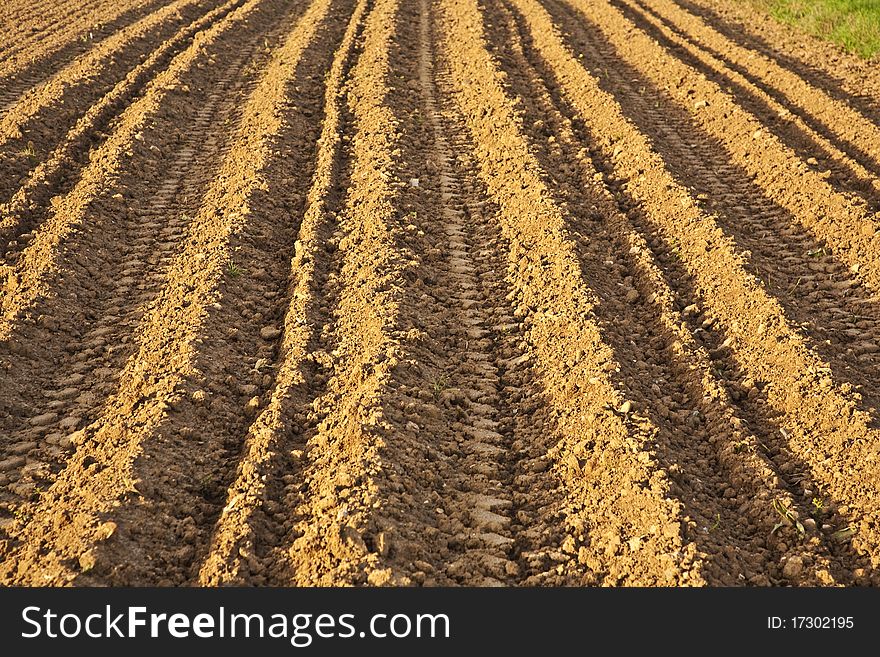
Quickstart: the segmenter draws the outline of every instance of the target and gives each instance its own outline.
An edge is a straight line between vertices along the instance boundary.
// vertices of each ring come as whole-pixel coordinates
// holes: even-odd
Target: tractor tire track
[[[782,567],[791,556],[811,564],[816,554],[817,569],[827,584],[833,571],[848,570],[830,562],[814,535],[788,545],[772,528],[779,521],[774,502],[808,517],[809,509],[758,448],[762,439],[748,429],[756,420],[734,406],[706,351],[684,326],[690,314],[679,311],[693,300],[680,298],[668,285],[646,242],[615,203],[615,195],[601,183],[604,178],[584,154],[591,142],[572,128],[572,120],[544,85],[521,45],[525,31],[505,7],[492,8],[494,15],[507,16],[508,28],[494,39],[499,53],[510,43],[506,77],[528,109],[526,124],[536,126],[533,149],[546,163],[543,169],[553,172],[553,188],[572,213],[569,221],[578,244],[582,269],[603,301],[597,310],[606,340],[620,356],[621,371],[616,377],[617,383],[658,426],[657,453],[693,523],[691,534],[706,555],[705,578],[716,585],[783,583]],[[792,552],[775,556],[778,544]],[[808,584],[818,581],[808,577],[795,583]],[[591,216],[592,222],[574,219]]]
[[[588,127],[617,178],[636,202],[642,205],[649,223],[644,232],[665,242],[669,251],[676,251],[687,275],[675,279],[692,285],[698,293],[699,305],[710,321],[706,326],[723,338],[717,343],[732,354],[741,381],[764,382],[754,395],[761,398],[781,437],[768,451],[776,463],[790,471],[801,470],[823,489],[822,494],[838,501],[845,517],[857,510],[859,532],[871,533],[873,511],[862,486],[873,487],[871,445],[876,438],[869,414],[859,410],[850,386],[837,384],[825,373],[831,370],[791,327],[781,308],[743,267],[741,256],[717,226],[714,218],[703,211],[687,190],[676,182],[645,136],[623,116],[622,109],[565,47],[545,9],[530,0],[515,0],[526,21],[533,41],[564,95]],[[876,554],[869,539],[861,545],[861,554],[876,564]],[[833,526],[823,527],[828,541],[841,536]],[[822,394],[812,394],[818,386]]]
[[[69,3],[67,13],[59,15],[57,11],[51,11],[40,18],[47,21],[37,27],[27,20],[15,30],[15,34],[30,33],[0,52],[0,80],[4,85],[3,94],[0,98],[0,108],[8,107],[12,101],[88,49],[88,44],[101,39],[146,15],[169,0],[151,0],[145,3],[121,2],[114,0],[103,0],[92,3]]]
[[[64,469],[53,481],[50,491],[60,488],[68,478],[74,478],[95,461],[95,454],[108,454],[107,458],[116,468],[126,462],[121,457],[125,448],[120,446],[121,451],[114,451],[114,444],[118,445],[119,435],[126,430],[120,426],[120,419],[128,416],[124,409],[114,419],[114,408],[140,409],[140,417],[150,419],[146,426],[134,416],[132,427],[140,427],[138,434],[144,432],[170,408],[159,396],[156,405],[142,403],[151,396],[151,392],[138,393],[139,386],[171,385],[171,390],[175,389],[174,377],[167,375],[151,375],[148,371],[141,374],[143,363],[138,364],[138,355],[150,350],[165,368],[182,368],[185,364],[173,354],[167,354],[145,342],[150,336],[150,323],[164,307],[178,307],[179,301],[173,296],[175,281],[181,280],[174,272],[186,263],[196,267],[204,262],[204,256],[197,257],[185,251],[187,243],[191,246],[198,237],[199,217],[215,211],[205,207],[205,199],[219,196],[215,203],[222,202],[224,198],[238,198],[242,188],[234,184],[224,197],[221,190],[229,175],[212,166],[204,168],[206,162],[197,157],[200,147],[207,146],[207,160],[229,160],[237,155],[238,150],[255,145],[247,142],[235,145],[224,144],[223,133],[229,129],[227,121],[239,124],[235,131],[246,133],[254,118],[247,122],[247,112],[238,120],[233,114],[240,98],[238,93],[249,77],[241,75],[241,69],[250,55],[270,41],[266,33],[260,33],[285,13],[279,4],[267,3],[269,7],[250,6],[258,11],[252,18],[247,29],[239,30],[235,36],[239,41],[236,48],[241,54],[237,59],[229,62],[226,71],[214,69],[210,77],[201,77],[206,89],[216,89],[194,113],[194,133],[189,141],[178,145],[177,160],[168,175],[163,164],[157,161],[152,169],[157,173],[164,172],[166,177],[157,179],[150,187],[156,191],[141,217],[133,212],[132,221],[142,232],[143,237],[119,250],[129,269],[144,271],[146,281],[140,286],[150,291],[141,299],[146,306],[138,306],[129,310],[125,353],[111,360],[112,367],[99,368],[95,373],[96,378],[109,380],[98,386],[97,394],[86,395],[86,403],[90,404],[91,423],[80,418],[79,425],[86,425],[70,441],[79,448],[76,453],[64,461]],[[106,301],[109,314],[100,320],[116,325],[118,311],[113,305],[114,291],[101,289],[109,282],[102,282],[97,291]],[[193,216],[168,217],[167,209],[175,208],[172,199],[194,209]],[[75,354],[73,361],[86,359],[96,351],[101,354],[104,341],[103,335],[98,345],[86,345],[87,349]],[[62,538],[70,532],[72,545],[83,545],[75,527],[68,525],[55,528]],[[271,82],[264,82],[261,88],[257,83],[251,95],[251,112],[260,112],[263,108],[259,104],[257,91]],[[190,92],[178,91],[173,97],[164,99],[166,103],[190,103]],[[127,288],[137,280],[133,276],[122,280],[116,287],[115,294],[128,294]],[[82,502],[76,513],[86,523],[95,516],[88,515],[89,504]],[[201,60],[202,66],[213,56],[208,47],[210,42],[201,44]],[[67,579],[76,575],[57,561],[57,576]],[[47,531],[51,531],[52,523],[57,521],[57,516],[47,513],[41,518]],[[232,36],[224,36],[217,30],[218,47],[230,47],[228,41]],[[132,246],[146,248],[145,259],[141,260],[131,253]],[[204,302],[197,305],[186,302],[183,306],[190,308],[190,312],[203,312]],[[107,471],[113,485],[125,487],[128,480],[121,477],[116,479]],[[185,353],[192,339],[182,339],[176,347]],[[193,182],[184,185],[181,170],[194,177]],[[111,497],[104,495],[92,499],[97,503],[110,503]],[[144,215],[159,213],[159,221],[144,221]],[[181,133],[169,132],[165,137],[172,144]],[[77,383],[87,379],[80,370],[73,375]],[[183,76],[179,83],[194,82],[179,69],[178,74]],[[230,218],[240,217],[234,206],[229,206]],[[38,500],[35,505],[27,508],[38,514],[41,508]],[[43,429],[50,425],[39,421],[30,425]],[[20,529],[31,530],[39,523],[35,521]],[[77,489],[74,482],[74,496],[86,491]],[[164,248],[156,248],[163,240],[168,245]],[[144,564],[130,563],[129,567],[133,569]],[[160,336],[168,329],[160,328],[156,334]],[[59,491],[59,498],[67,500],[66,494]],[[90,266],[97,264],[79,256]],[[208,131],[209,125],[216,131],[213,136]],[[149,267],[156,269],[153,276],[149,275]],[[210,275],[211,270],[206,267],[203,274]],[[161,128],[156,124],[152,124],[151,129]],[[102,327],[98,326],[97,333],[102,334]],[[111,206],[118,201],[110,199]],[[77,295],[70,296],[75,303]],[[52,558],[59,559],[58,555],[53,553]],[[179,321],[184,322],[186,317],[180,317]],[[199,280],[190,275],[189,280]],[[212,119],[219,121],[212,126]]]
[[[63,131],[69,123],[58,116],[46,116],[39,113],[54,103],[57,91],[50,82],[33,99],[0,120],[0,130],[6,130],[7,135],[21,135],[7,145],[12,162],[6,168],[10,187],[3,189],[3,197],[9,200],[1,206],[3,217],[0,222],[0,252],[8,262],[27,240],[50,197],[61,195],[76,183],[76,173],[89,163],[92,150],[97,150],[108,136],[104,133],[126,108],[126,103],[136,102],[139,94],[172,58],[181,51],[195,34],[220,20],[242,2],[238,0],[222,5],[184,27],[156,48],[106,93],[90,106],[89,97],[84,95],[82,105],[59,99],[65,112],[74,111],[73,126],[62,138]],[[35,121],[51,123],[52,129],[42,130],[44,141],[27,139],[27,149],[33,149],[34,156],[23,157],[20,150],[24,141],[23,126]],[[75,70],[69,80],[62,71],[57,80],[59,87],[75,83],[80,71]],[[48,152],[47,158],[37,164],[40,152]]]

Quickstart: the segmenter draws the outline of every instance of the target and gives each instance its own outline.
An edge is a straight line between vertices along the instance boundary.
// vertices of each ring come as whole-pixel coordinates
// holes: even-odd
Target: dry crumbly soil
[[[0,9],[6,36],[0,38],[0,585],[848,586],[880,583],[880,76],[858,60],[725,0],[158,0],[145,2],[10,1]]]

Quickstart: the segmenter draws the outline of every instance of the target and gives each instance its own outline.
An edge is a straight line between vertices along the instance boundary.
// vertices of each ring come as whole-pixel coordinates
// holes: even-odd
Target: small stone
[[[385,586],[390,584],[393,582],[393,578],[391,569],[378,569],[370,572],[367,578],[368,583],[373,586]]]
[[[277,338],[281,335],[281,330],[273,326],[266,326],[261,329],[260,334],[262,339],[267,340],[273,340]]]
[[[429,563],[425,561],[421,560],[417,560],[413,562],[413,566],[419,570],[427,573],[431,573],[435,570],[433,566]]]
[[[636,290],[632,289],[626,294],[626,302],[631,304],[636,302],[639,298],[639,294]]]
[[[341,530],[341,537],[347,546],[362,554],[366,554],[368,551],[366,544],[359,532],[354,527],[346,526]],[[381,533],[379,537],[379,542],[383,541]],[[377,547],[381,550],[381,546]]]
[[[96,558],[92,550],[89,550],[80,555],[79,560],[79,564],[83,572],[87,572],[94,568],[96,564]]]
[[[587,548],[583,546],[581,546],[578,551],[578,562],[583,565],[587,565],[590,560],[590,554]]]
[[[788,559],[783,568],[783,575],[790,579],[795,579],[801,574],[804,568],[804,564],[802,558],[798,556],[793,556]]]
[[[37,443],[32,441],[28,441],[26,442],[22,442],[15,445],[9,450],[11,454],[16,455],[22,455],[37,447]]]
[[[115,532],[117,528],[116,523],[111,521],[107,521],[98,528],[97,533],[98,540],[106,540],[110,538]]]
[[[259,410],[261,403],[259,396],[253,396],[247,403],[245,408],[247,412],[253,414]]]
[[[420,184],[419,178],[411,178],[409,182],[410,182],[410,186],[414,188],[419,188]]]
[[[530,470],[535,473],[545,472],[549,467],[549,462],[545,460],[540,459],[536,459],[531,463]]]
[[[420,427],[414,422],[410,421],[406,423],[406,430],[409,432],[418,434],[420,430]]]
[[[80,393],[79,389],[74,387],[67,387],[63,389],[53,393],[51,396],[55,399],[60,400],[64,400],[71,399],[78,396]]]
[[[618,409],[621,414],[628,414],[632,409],[632,402],[628,400],[624,401]]]

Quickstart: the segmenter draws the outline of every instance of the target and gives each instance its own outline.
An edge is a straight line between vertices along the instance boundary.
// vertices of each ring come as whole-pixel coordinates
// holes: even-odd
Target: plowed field
[[[0,322],[0,585],[866,585],[880,582],[880,73],[839,51],[721,2],[687,0],[8,0],[0,10]]]

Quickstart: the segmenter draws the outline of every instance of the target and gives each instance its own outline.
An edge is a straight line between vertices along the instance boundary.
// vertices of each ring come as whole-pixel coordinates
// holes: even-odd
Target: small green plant
[[[734,453],[740,453],[748,451],[750,449],[750,445],[749,440],[744,439],[734,442],[733,445]]]
[[[714,524],[710,527],[708,529],[708,533],[712,532],[720,526],[721,522],[720,513],[716,513],[716,520]]]
[[[230,262],[226,268],[226,274],[232,279],[237,279],[244,273],[240,266],[233,262]]]
[[[29,521],[32,515],[28,504],[23,504],[16,507],[13,513],[13,517],[20,527],[26,525]]]
[[[217,482],[214,477],[209,473],[200,478],[199,483],[199,489],[202,495],[207,497],[212,495],[216,492]]]
[[[442,374],[433,382],[433,393],[435,398],[438,398],[442,392],[448,388],[448,378],[446,374]]]
[[[782,520],[775,524],[771,532],[773,534],[783,527],[794,526],[802,537],[805,533],[804,527],[797,517],[793,510],[789,509],[780,499],[774,499],[772,504],[774,509],[779,515]]]
[[[19,151],[19,155],[26,157],[32,160],[37,158],[37,153],[33,142],[28,140],[26,147]]]
[[[813,497],[811,503],[813,507],[816,514],[819,514],[823,512],[825,505],[824,501],[819,498]]]

